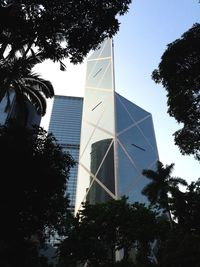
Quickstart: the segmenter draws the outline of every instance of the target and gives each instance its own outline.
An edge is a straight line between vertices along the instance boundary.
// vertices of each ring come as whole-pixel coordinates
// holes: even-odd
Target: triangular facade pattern
[[[76,200],[76,213],[81,207],[81,203],[87,200],[92,204],[105,201],[112,198],[117,199],[124,195],[128,196],[130,202],[138,201],[143,203],[147,201],[141,193],[142,188],[147,184],[147,180],[142,174],[142,169],[154,168],[155,164],[158,159],[158,153],[151,114],[131,102],[115,92],[114,83],[113,49],[112,40],[108,39],[88,58],[87,67],[83,113],[81,135],[79,166]]]

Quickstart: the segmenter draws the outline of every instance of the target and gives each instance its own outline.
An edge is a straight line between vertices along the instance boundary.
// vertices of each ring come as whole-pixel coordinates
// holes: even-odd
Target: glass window
[[[137,168],[139,167],[135,164],[134,166],[134,162],[130,160],[129,156],[125,153],[120,144],[118,144],[118,189],[120,196],[124,196],[122,195],[128,196],[128,200],[131,204],[132,203],[137,201],[143,203],[147,203],[147,199],[142,193],[143,188],[148,184],[149,180],[145,177],[142,174],[142,170]],[[155,165],[154,164],[148,166],[148,168],[153,169]],[[143,162],[144,164],[143,166],[145,167],[145,162]]]
[[[82,138],[86,138],[88,141],[83,143],[87,144],[86,145],[83,151],[81,151],[80,162],[89,170],[90,170],[94,176],[99,167],[107,150],[109,149],[109,146],[112,141],[112,137],[106,133],[96,128],[89,140],[87,136],[83,135]],[[86,124],[85,128],[92,128],[92,126]],[[107,147],[103,145],[104,142],[109,145]],[[102,145],[102,149],[101,146],[101,144]]]
[[[101,155],[104,157],[102,162],[100,166],[99,164],[96,165],[100,167],[96,170],[97,172],[96,177],[97,177],[99,181],[101,181],[114,195],[115,193],[115,184],[114,165],[114,151],[113,140],[111,139],[104,139],[106,140],[102,140],[96,143],[95,146],[96,154],[95,152],[91,161],[94,165],[97,161],[98,163],[99,157],[101,160]]]
[[[120,196],[124,195],[128,196],[128,195],[130,188],[134,187],[134,183],[138,178],[141,174],[134,165],[133,163],[122,148],[120,144],[118,144],[118,189]]]
[[[97,125],[103,129],[104,129],[112,134],[113,132],[114,134],[114,118],[113,97],[113,93],[111,92],[106,92],[104,91],[91,89],[87,88],[86,90],[84,104],[84,110],[83,117],[85,121],[87,121],[92,124]]]
[[[158,157],[158,156],[147,141],[145,137],[144,138],[145,134],[139,129],[140,128],[136,126],[132,128],[123,133],[119,136],[119,139],[121,143],[133,161],[139,171],[142,172],[143,169],[155,162]]]
[[[88,194],[86,200],[90,202],[90,204],[102,203],[103,202],[111,200],[113,198],[95,181],[94,181],[89,191],[88,190]]]
[[[105,40],[99,47],[99,48],[96,49],[89,58],[88,60],[92,60],[98,58],[110,57],[111,56],[112,40],[109,38]]]
[[[133,125],[135,123],[131,118],[124,106],[119,99],[116,93],[116,104],[115,108],[116,112],[116,123],[117,133],[118,133],[125,129],[131,125]]]
[[[119,100],[119,102],[120,100],[123,106],[124,104],[125,110],[126,108],[134,122],[136,122],[141,121],[139,120],[146,118],[144,117],[150,116],[150,113],[147,112],[133,103],[121,96],[122,95],[117,94],[117,96]]]
[[[141,130],[144,134],[145,138],[155,152],[157,154],[158,154],[156,141],[155,136],[153,125],[152,117],[151,117],[147,118],[147,119],[143,121],[138,125]]]
[[[103,60],[92,61],[88,61],[87,66],[87,71],[86,86],[88,87],[101,88],[108,89],[112,89],[112,72],[111,63],[110,59],[101,59]]]

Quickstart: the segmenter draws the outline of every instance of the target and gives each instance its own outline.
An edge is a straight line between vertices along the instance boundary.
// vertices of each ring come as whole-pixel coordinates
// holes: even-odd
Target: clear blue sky
[[[120,18],[120,29],[114,39],[115,77],[115,81],[116,91],[152,114],[160,160],[165,164],[175,163],[173,175],[181,177],[188,181],[195,180],[200,177],[200,164],[191,156],[182,156],[177,146],[175,146],[172,134],[181,127],[175,120],[167,114],[167,103],[166,93],[162,86],[155,84],[151,77],[151,73],[158,66],[160,59],[168,44],[178,38],[195,23],[200,21],[200,5],[197,0],[133,0],[128,13]],[[56,94],[80,96],[84,95],[85,62],[80,65],[72,66],[68,64],[68,70],[65,72],[60,72],[57,64],[46,62],[35,68],[45,78],[50,80],[54,86]],[[49,101],[47,114],[42,121],[42,124],[46,129],[51,106],[51,101]]]

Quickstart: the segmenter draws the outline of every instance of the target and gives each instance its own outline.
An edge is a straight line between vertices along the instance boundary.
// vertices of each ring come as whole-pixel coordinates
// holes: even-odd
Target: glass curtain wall
[[[87,64],[85,91],[82,122],[80,149],[79,164],[75,213],[81,208],[81,203],[87,200],[92,204],[109,200],[110,198],[117,199],[124,195],[128,196],[130,202],[138,201],[145,203],[147,200],[140,192],[147,183],[146,179],[142,174],[142,169],[154,168],[155,164],[158,159],[158,154],[152,118],[151,114],[139,107],[122,96],[115,92],[114,83],[113,49],[112,40],[107,38],[100,46],[88,59]]]
[[[82,110],[83,98],[78,97],[54,95],[54,101],[50,121],[48,131],[49,133],[53,133],[57,141],[65,152],[69,152],[77,163],[79,158],[80,136],[81,126]],[[78,164],[76,164],[72,169],[71,167],[69,179],[67,182],[67,189],[66,194],[69,194],[70,203],[70,207],[73,213],[74,211],[76,194],[77,180]]]
[[[92,203],[107,200],[110,198],[115,198],[115,181],[114,158],[114,138],[115,132],[114,109],[114,94],[113,73],[112,50],[112,39],[108,39],[88,58],[87,65],[84,101],[83,108],[80,151],[79,162],[78,181],[77,186],[76,211],[81,207],[81,203],[87,199]]]

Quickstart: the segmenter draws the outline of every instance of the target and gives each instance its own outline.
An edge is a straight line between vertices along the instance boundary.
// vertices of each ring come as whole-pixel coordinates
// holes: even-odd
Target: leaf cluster
[[[196,23],[186,32],[178,39],[168,45],[166,50],[162,56],[161,61],[157,69],[153,71],[152,76],[153,80],[157,83],[161,83],[166,90],[168,100],[167,102],[169,115],[174,117],[179,123],[183,123],[183,128],[174,133],[175,143],[179,147],[182,154],[193,154],[197,160],[200,160],[200,71],[199,73],[200,65],[200,24]]]
[[[7,105],[5,111],[8,111],[10,107],[10,93],[14,91],[16,95],[16,100],[26,113],[26,104],[28,100],[34,105],[38,114],[44,116],[46,112],[46,98],[50,98],[54,96],[54,91],[50,82],[43,79],[36,74],[32,73],[32,69],[36,63],[40,63],[47,59],[60,63],[60,70],[64,71],[66,67],[62,60],[68,58],[72,63],[76,64],[81,62],[91,49],[96,49],[99,44],[107,37],[112,37],[119,29],[119,23],[117,17],[126,13],[131,0],[101,0],[103,1],[95,0],[74,1],[68,0],[32,0],[0,0],[0,103],[4,97],[7,99]]]
[[[101,203],[93,205],[86,203],[77,215],[74,225],[69,235],[61,244],[59,248],[59,264],[67,264],[68,266],[72,266],[77,262],[84,264],[88,260],[92,266],[114,266],[116,252],[124,251],[123,261],[128,263],[131,257],[130,252],[132,248],[137,249],[138,262],[143,261],[149,262],[150,247],[150,243],[154,240],[157,233],[157,225],[154,212],[149,209],[142,204],[136,203],[132,205],[127,203],[127,198],[124,197],[120,200],[112,200],[105,203]],[[143,257],[138,257],[142,250],[143,252]]]
[[[199,257],[200,247],[199,245],[200,233],[200,182],[199,178],[196,182],[192,182],[188,185],[183,179],[171,177],[171,172],[174,164],[164,166],[161,162],[157,162],[157,170],[144,170],[143,173],[151,182],[144,188],[143,192],[148,198],[151,203],[154,207],[158,207],[161,212],[165,215],[165,221],[163,221],[163,216],[156,219],[160,221],[159,226],[159,232],[157,240],[157,250],[156,255],[159,267],[192,266],[198,267],[199,263]],[[184,192],[180,190],[179,185],[183,185],[187,187]],[[165,226],[167,221],[170,221],[170,228]]]
[[[91,49],[95,49],[105,38],[113,36],[119,30],[119,23],[116,16],[125,14],[128,10],[131,0],[104,0],[100,1],[96,0],[73,1],[69,0],[33,0],[7,1],[1,0],[0,3],[0,44],[4,45],[6,43],[10,45],[12,50],[20,49],[25,45],[31,46],[32,48],[36,47],[44,59],[50,59],[54,61],[59,61],[65,58],[69,58],[71,62],[75,63],[82,62],[83,59]],[[61,68],[65,67],[61,64]]]
[[[1,170],[0,193],[0,208],[1,216],[0,239],[1,247],[0,252],[2,260],[7,254],[6,259],[13,258],[17,260],[17,254],[18,248],[26,247],[30,249],[34,249],[41,245],[52,236],[66,235],[69,228],[71,215],[69,209],[69,201],[66,195],[66,183],[69,176],[70,169],[74,164],[73,158],[68,154],[63,152],[61,148],[56,142],[55,138],[39,127],[25,128],[13,122],[6,126],[0,126],[0,149]]]
[[[192,266],[197,267],[199,264],[199,256],[200,248],[199,244],[200,234],[200,181],[193,182],[188,185],[185,180],[171,176],[174,164],[164,166],[161,161],[157,161],[157,170],[144,170],[143,173],[150,181],[142,192],[149,198],[151,208],[139,203],[129,204],[126,197],[119,200],[111,200],[104,203],[100,203],[92,205],[86,202],[75,218],[68,236],[60,245],[58,249],[59,266],[76,266],[77,263],[82,264],[88,263],[88,266],[121,266],[144,267],[161,267]],[[115,262],[116,253],[121,253],[121,261]],[[180,185],[187,187],[184,192],[180,190]]]
[[[37,73],[33,73],[32,69],[34,65],[41,62],[39,54],[25,55],[25,51],[23,49],[22,53],[18,53],[18,55],[10,58],[0,59],[0,102],[5,98],[7,98],[7,104],[5,108],[5,112],[9,111],[11,107],[11,102],[10,98],[14,91],[15,95],[15,100],[18,104],[20,108],[26,110],[27,108],[27,102],[31,102],[35,109],[38,114],[44,116],[46,112],[46,98],[52,98],[54,94],[54,90],[51,82],[41,78]]]

